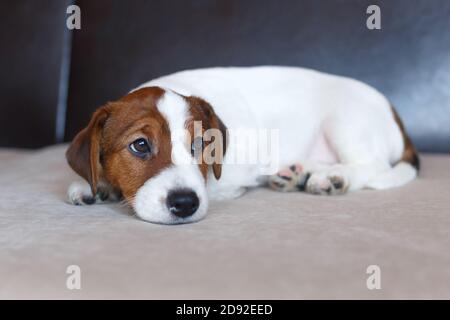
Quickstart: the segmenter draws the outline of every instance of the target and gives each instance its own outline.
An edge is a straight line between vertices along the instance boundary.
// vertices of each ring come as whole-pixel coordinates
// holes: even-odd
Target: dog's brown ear
[[[78,174],[89,182],[93,196],[95,196],[97,192],[97,185],[99,181],[101,172],[100,155],[100,140],[104,124],[108,116],[108,113],[106,107],[102,107],[94,113],[87,127],[80,131],[74,139],[66,152],[66,157],[71,168]]]
[[[186,97],[190,105],[198,114],[207,133],[211,133],[211,137],[204,137],[211,142],[211,138],[214,137],[214,141],[215,147],[212,155],[214,159],[212,164],[212,168],[215,178],[218,180],[221,176],[223,159],[227,148],[227,128],[209,103],[202,99],[194,96]],[[219,130],[220,134],[219,138],[208,129],[214,129]]]
[[[218,129],[221,133],[222,138],[215,142],[218,148],[214,149],[219,151],[220,154],[215,154],[215,160],[212,165],[213,172],[216,179],[220,179],[222,170],[222,165],[227,147],[227,128],[218,116],[213,112],[210,122],[211,128]]]

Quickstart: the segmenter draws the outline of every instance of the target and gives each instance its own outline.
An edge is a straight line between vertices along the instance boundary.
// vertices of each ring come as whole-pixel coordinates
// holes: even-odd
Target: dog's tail
[[[404,145],[404,150],[401,159],[389,170],[378,176],[373,180],[368,183],[367,187],[374,189],[386,189],[401,186],[415,179],[420,169],[420,162],[418,154],[411,140],[406,132],[403,124],[397,113],[393,107],[391,107],[395,120],[398,125],[403,137]]]

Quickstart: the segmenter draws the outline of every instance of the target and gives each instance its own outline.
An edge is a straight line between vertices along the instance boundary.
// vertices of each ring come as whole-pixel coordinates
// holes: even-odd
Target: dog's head
[[[97,193],[98,183],[106,183],[120,191],[139,217],[150,222],[171,224],[197,221],[206,215],[208,204],[206,184],[210,171],[218,180],[221,175],[221,166],[226,145],[226,128],[207,102],[197,97],[186,97],[158,87],[147,87],[132,92],[117,101],[108,103],[94,113],[88,126],[75,137],[66,154],[69,164],[76,172],[90,183],[93,196]]]

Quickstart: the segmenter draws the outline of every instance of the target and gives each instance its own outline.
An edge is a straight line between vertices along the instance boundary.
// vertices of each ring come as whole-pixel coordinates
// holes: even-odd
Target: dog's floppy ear
[[[212,107],[209,103],[202,99],[194,96],[186,97],[192,108],[193,108],[199,112],[201,117],[207,133],[211,133],[211,137],[205,137],[209,139],[214,136],[214,141],[215,147],[213,153],[214,160],[212,164],[212,168],[215,178],[218,180],[221,176],[223,159],[227,148],[227,129],[222,121],[214,111]],[[220,131],[220,137],[218,137],[210,132],[209,129],[215,129]],[[222,139],[215,140],[216,138],[220,138]],[[217,150],[218,154],[215,154]]]
[[[97,185],[99,181],[101,172],[100,155],[100,142],[103,126],[108,116],[108,113],[106,107],[102,107],[94,113],[87,127],[80,131],[74,139],[66,152],[66,157],[71,168],[78,174],[89,182],[93,196],[95,196],[97,192]]]
[[[222,141],[215,141],[218,147],[220,154],[216,154],[215,157],[216,160],[213,162],[212,167],[214,175],[217,180],[221,177],[223,159],[227,148],[227,128],[218,116],[213,112],[210,120],[210,124],[211,128],[220,130],[221,135],[222,139],[219,139]]]

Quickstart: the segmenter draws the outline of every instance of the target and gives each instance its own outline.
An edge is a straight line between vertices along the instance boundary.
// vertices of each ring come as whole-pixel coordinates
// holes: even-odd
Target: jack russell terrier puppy
[[[384,189],[403,185],[415,178],[419,169],[418,155],[397,114],[386,98],[375,89],[357,80],[294,67],[261,66],[245,68],[214,68],[183,71],[147,82],[115,102],[109,102],[96,111],[87,127],[77,135],[67,151],[67,159],[72,169],[88,182],[73,182],[67,191],[70,202],[77,205],[99,203],[125,199],[141,219],[155,223],[174,224],[198,221],[206,215],[209,199],[226,199],[238,197],[248,188],[265,184],[278,191],[303,191],[311,194],[336,195],[365,188]],[[260,163],[237,164],[228,160],[249,150],[239,145],[240,135],[231,128],[278,130],[276,172],[268,176]],[[194,161],[204,158],[198,153],[214,142],[213,161]],[[195,137],[195,122],[201,122],[200,137]],[[221,134],[203,136],[210,129]]]

